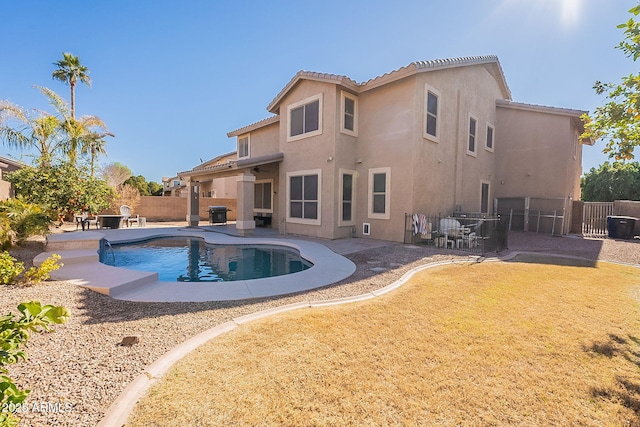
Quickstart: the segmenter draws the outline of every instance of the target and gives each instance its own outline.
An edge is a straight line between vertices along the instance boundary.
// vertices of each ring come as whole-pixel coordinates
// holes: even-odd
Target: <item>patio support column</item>
[[[236,228],[240,236],[252,235],[255,228],[255,223],[253,215],[254,207],[254,198],[255,176],[248,172],[245,172],[237,178],[237,209]]]
[[[193,227],[198,227],[200,219],[199,210],[199,187],[196,182],[189,180],[187,183],[188,196],[187,197],[187,214],[186,219],[188,226]]]

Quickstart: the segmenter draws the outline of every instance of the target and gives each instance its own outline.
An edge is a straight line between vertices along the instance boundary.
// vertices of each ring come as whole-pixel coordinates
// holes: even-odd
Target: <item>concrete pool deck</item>
[[[232,226],[176,227],[133,227],[124,229],[70,232],[48,235],[47,240],[47,251],[37,256],[33,263],[37,265],[53,253],[61,255],[64,266],[50,275],[55,280],[65,280],[117,299],[144,302],[195,302],[241,300],[274,296],[306,291],[335,283],[353,274],[356,268],[354,263],[340,255],[372,247],[382,246],[391,243],[366,239],[342,239],[334,241],[293,237],[281,235],[271,229],[257,230],[256,235],[251,237],[239,237],[232,235],[235,230]],[[198,237],[211,244],[246,245],[279,245],[297,249],[302,257],[313,263],[313,267],[303,271],[286,275],[260,279],[229,282],[202,283],[198,282],[159,282],[157,273],[150,273],[108,266],[99,262],[99,250],[100,240],[105,238],[112,244],[132,242],[167,236]]]

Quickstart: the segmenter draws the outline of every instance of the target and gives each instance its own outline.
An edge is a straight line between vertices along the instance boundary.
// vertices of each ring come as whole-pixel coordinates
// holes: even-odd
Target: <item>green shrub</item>
[[[45,260],[39,267],[31,267],[24,275],[24,279],[25,283],[34,283],[46,281],[50,278],[50,272],[58,269],[64,265],[58,262],[61,260],[61,256],[58,254],[53,254]]]
[[[16,234],[11,228],[9,220],[5,215],[0,214],[0,250],[4,251],[9,249],[13,243],[16,239]]]
[[[51,216],[37,205],[27,203],[21,200],[13,198],[5,200],[0,202],[0,217],[4,218],[4,224],[8,222],[9,228],[13,231],[14,235],[12,243],[19,243],[34,235],[43,234],[48,233],[51,222]]]
[[[15,279],[24,271],[24,264],[18,261],[14,258],[6,251],[3,251],[0,255],[0,283],[5,285],[9,284],[14,283]]]
[[[38,267],[32,267],[24,273],[23,277],[19,277],[25,269],[24,264],[18,261],[7,252],[3,251],[0,255],[0,284],[6,285],[18,283],[29,284],[46,281],[50,278],[50,272],[58,269],[64,265],[60,262],[61,256],[57,254],[53,254],[49,257]]]
[[[61,324],[68,321],[70,314],[68,310],[64,307],[47,305],[43,306],[37,300],[17,305],[21,316],[17,321],[12,313],[0,317],[0,408],[7,408],[9,412],[0,412],[0,426],[16,426],[18,422],[13,413],[20,409],[30,390],[20,390],[11,378],[7,375],[8,371],[6,365],[26,360],[26,354],[22,347],[26,345],[30,337],[30,332],[41,333],[51,331],[49,324]]]

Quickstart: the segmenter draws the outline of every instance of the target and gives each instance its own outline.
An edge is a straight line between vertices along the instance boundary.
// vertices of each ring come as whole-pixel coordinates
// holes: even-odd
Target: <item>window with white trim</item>
[[[357,114],[358,108],[357,97],[349,93],[342,91],[341,96],[342,113],[341,118],[341,132],[347,134],[354,136],[357,136]]]
[[[485,181],[484,181],[482,182],[481,183],[481,201],[480,212],[482,213],[489,214],[490,206],[490,183]]]
[[[248,134],[247,135],[239,136],[238,138],[237,155],[238,159],[242,158],[246,158],[249,157],[250,151],[250,138]]]
[[[273,194],[272,190],[273,184],[272,179],[267,181],[256,181],[254,188],[254,211],[257,212],[272,213],[272,194]]]
[[[355,201],[354,193],[355,187],[355,171],[340,169],[339,173],[340,175],[339,200],[339,226],[354,225]]]
[[[440,98],[440,93],[429,85],[425,85],[425,98],[424,102],[425,116],[425,120],[423,130],[423,136],[435,142],[439,142],[439,125],[438,120],[440,116],[441,105]]]
[[[320,213],[321,201],[320,197],[321,193],[321,169],[307,171],[293,172],[287,173],[287,196],[288,200],[287,209],[287,221],[315,225],[320,225],[321,217]]]
[[[476,155],[476,151],[477,119],[473,116],[469,114],[469,120],[467,148],[467,154]]]
[[[287,140],[291,141],[312,136],[317,135],[322,133],[322,94],[318,94],[288,106],[288,129]]]
[[[486,150],[493,152],[494,150],[494,140],[495,130],[494,126],[488,123],[487,125],[487,129],[485,146]]]
[[[390,218],[390,167],[385,167],[383,168],[377,168],[369,169],[368,196],[368,214],[369,218],[386,219]]]

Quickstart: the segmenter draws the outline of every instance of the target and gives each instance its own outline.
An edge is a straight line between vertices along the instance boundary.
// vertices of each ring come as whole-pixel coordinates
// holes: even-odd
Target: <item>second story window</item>
[[[486,148],[489,152],[494,150],[494,127],[488,123],[487,128]]]
[[[425,112],[425,121],[423,129],[423,134],[424,138],[431,140],[435,142],[439,142],[440,126],[438,122],[439,120],[441,106],[440,103],[440,92],[427,85],[425,87],[425,106],[424,104]]]
[[[288,140],[290,141],[322,133],[322,99],[321,95],[317,95],[294,104],[288,107]]]
[[[476,141],[477,125],[477,121],[475,117],[471,116],[469,118],[469,129],[468,140],[467,153],[475,156],[476,150]]]
[[[341,121],[341,132],[354,136],[357,136],[357,98],[349,93],[343,91],[341,94],[342,114]]]
[[[249,157],[250,150],[249,152],[250,145],[249,136],[250,135],[245,135],[238,138],[237,156],[238,158],[242,158]]]

